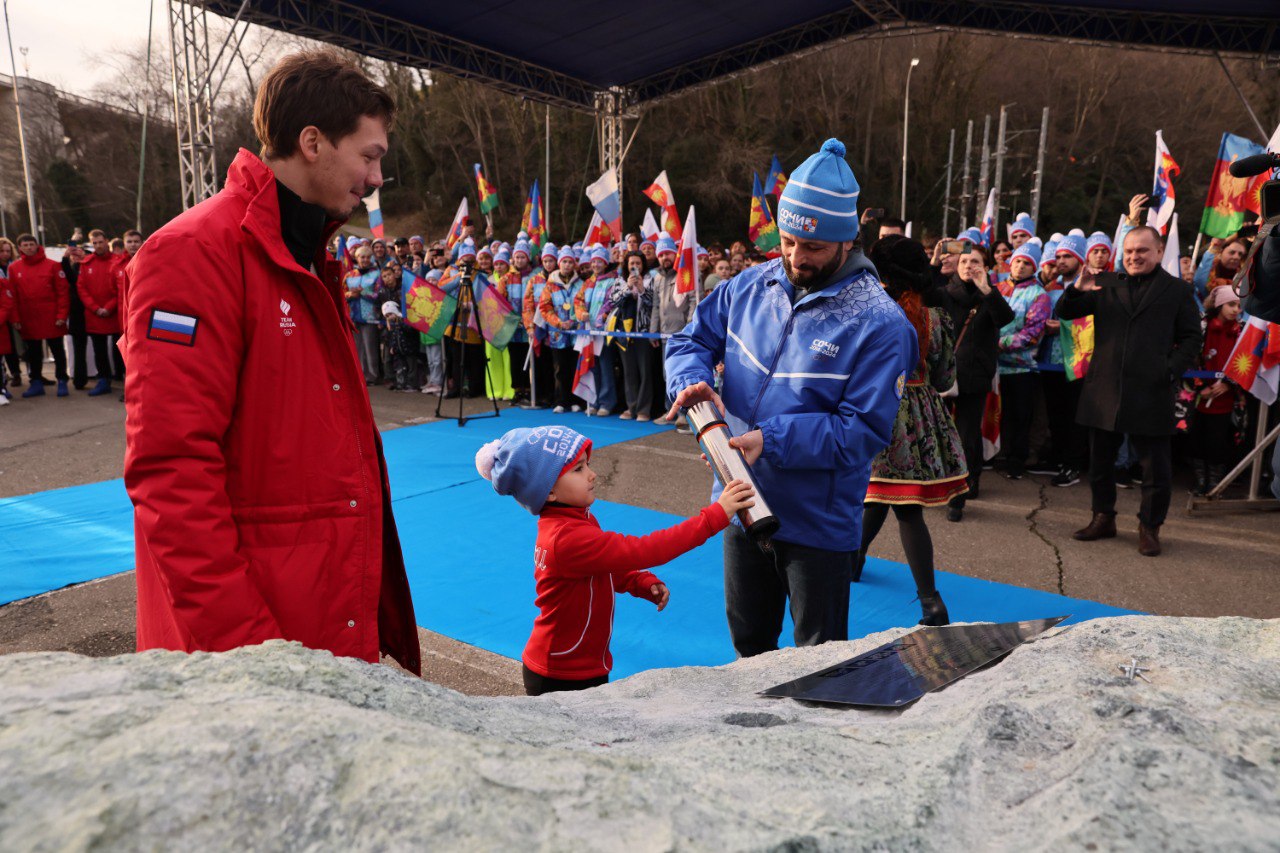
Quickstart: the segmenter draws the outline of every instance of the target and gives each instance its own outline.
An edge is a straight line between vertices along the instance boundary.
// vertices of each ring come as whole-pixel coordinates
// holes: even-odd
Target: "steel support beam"
[[[174,108],[183,209],[187,209],[215,194],[218,188],[211,95],[209,87],[210,71],[210,52],[204,9],[179,0],[169,0],[169,15]]]

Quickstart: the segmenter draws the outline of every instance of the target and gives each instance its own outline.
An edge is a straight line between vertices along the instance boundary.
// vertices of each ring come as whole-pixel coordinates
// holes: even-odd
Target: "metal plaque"
[[[762,691],[759,695],[826,703],[880,707],[901,707],[978,669],[1007,654],[1018,646],[1066,620],[1070,615],[1029,621],[920,628],[894,641],[828,668]]]

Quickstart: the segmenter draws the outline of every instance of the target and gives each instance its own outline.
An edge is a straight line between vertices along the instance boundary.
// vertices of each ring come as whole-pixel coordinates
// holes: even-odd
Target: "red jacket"
[[[412,672],[421,672],[417,630],[390,500],[386,469],[334,263],[321,248],[313,260],[321,278],[298,266],[282,241],[275,175],[255,155],[241,149],[219,194],[178,216],[149,238],[131,262],[122,299],[125,324],[123,351],[130,375],[126,407],[125,483],[135,507],[138,649],[224,650],[280,637],[374,663],[384,650]]]
[[[10,323],[20,323],[17,305],[12,291],[11,282],[0,272],[0,355],[10,354],[13,350],[9,328]]]
[[[586,508],[547,506],[540,515],[535,553],[536,604],[540,611],[523,654],[523,664],[538,674],[555,679],[584,680],[606,675],[613,667],[609,646],[612,631],[615,593],[622,592],[654,601],[650,588],[661,581],[645,569],[665,563],[705,542],[728,525],[728,516],[718,504],[711,504],[694,517],[668,528],[638,538],[601,530],[598,522]]]
[[[81,300],[85,307],[85,331],[89,334],[120,334],[121,328],[118,304],[117,258],[109,253],[104,257],[91,252],[80,265],[76,285]],[[109,313],[106,317],[98,316],[97,310],[104,307]]]
[[[60,263],[46,258],[43,247],[39,247],[31,257],[21,256],[10,264],[8,271],[10,284],[20,309],[22,320],[21,337],[25,340],[39,340],[59,338],[67,334],[66,322],[70,309],[70,287]],[[59,320],[64,322],[62,326],[56,325]]]
[[[1219,317],[1206,321],[1202,351],[1201,369],[1208,371],[1223,371],[1243,327],[1238,321],[1229,322]],[[1196,404],[1199,411],[1208,414],[1229,414],[1235,406],[1237,390],[1232,384],[1229,391],[1212,400],[1202,397],[1197,398]]]

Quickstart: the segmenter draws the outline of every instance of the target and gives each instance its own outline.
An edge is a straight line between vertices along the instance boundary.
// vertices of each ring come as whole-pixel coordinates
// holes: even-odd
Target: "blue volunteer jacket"
[[[792,307],[793,290],[779,259],[750,268],[711,291],[697,307],[692,322],[668,341],[665,365],[670,395],[700,381],[712,384],[715,364],[724,361],[722,397],[727,410],[726,420],[735,436],[757,428],[763,433],[763,453],[752,469],[762,492],[781,525],[776,539],[828,550],[853,551],[860,547],[862,510],[873,458],[888,444],[906,381],[918,359],[917,335],[902,311],[883,289],[869,260],[858,254],[853,270],[818,292],[805,295]],[[722,485],[715,483],[712,499],[717,498]]]

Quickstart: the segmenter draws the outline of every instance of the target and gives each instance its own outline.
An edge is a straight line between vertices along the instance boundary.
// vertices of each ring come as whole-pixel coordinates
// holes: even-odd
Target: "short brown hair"
[[[392,96],[352,62],[333,50],[321,49],[290,54],[278,61],[259,86],[254,107],[254,128],[261,144],[261,157],[266,158],[286,158],[297,152],[299,135],[306,126],[315,126],[333,145],[355,131],[362,116],[382,118],[389,127],[396,111]]]
[[[91,239],[96,236],[106,238],[105,232],[100,229],[93,229],[89,231],[87,236]]]

